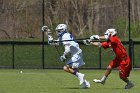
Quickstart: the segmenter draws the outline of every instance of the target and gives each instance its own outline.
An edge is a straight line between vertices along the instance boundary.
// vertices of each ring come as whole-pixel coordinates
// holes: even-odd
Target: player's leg
[[[73,63],[72,67],[76,69],[77,68],[81,67],[81,66],[85,65],[85,62],[83,60],[83,54],[81,53],[79,53],[77,57],[77,55],[73,57],[76,58],[74,63]],[[90,83],[85,79],[84,80],[84,74],[79,72],[77,73],[82,76],[83,76],[83,78],[80,78],[78,75],[78,78],[80,82],[81,85],[82,83],[82,87],[85,88],[89,88],[90,87]]]
[[[93,81],[96,83],[100,83],[104,85],[107,78],[111,72],[112,70],[111,66],[109,65],[106,70],[104,76],[100,79],[94,79]]]
[[[122,80],[126,83],[125,89],[129,89],[133,87],[134,87],[134,85],[128,78],[130,74],[131,68],[130,60],[129,57],[127,59],[122,61],[120,66],[119,67],[119,75]]]
[[[90,85],[88,81],[85,81],[84,77],[85,75],[84,74],[79,72],[79,67],[80,67],[85,64],[83,61],[82,57],[82,53],[80,54],[73,55],[73,57],[68,61],[66,66],[64,66],[64,69],[65,71],[70,73],[74,75],[79,79],[80,83],[80,85],[83,85],[84,83],[85,87],[86,88],[90,87]],[[87,85],[88,85],[88,86],[87,87]]]
[[[74,75],[78,77],[80,75],[79,70],[78,68],[72,68],[71,65],[67,65],[63,67],[64,71],[65,71]]]
[[[111,61],[105,72],[105,73],[101,79],[94,79],[93,81],[96,83],[100,83],[104,85],[107,78],[111,72],[113,68],[118,67],[119,64],[116,63],[119,63],[115,61],[117,61],[116,57],[115,59]]]
[[[112,71],[112,67],[109,65],[106,70],[104,75],[101,79],[102,82],[105,83],[105,81],[111,72]]]
[[[64,71],[65,71],[74,75],[77,77],[78,77],[79,81],[80,81],[80,84],[81,86],[84,81],[84,74],[80,73],[78,69],[79,65],[79,63],[76,63],[70,62],[71,60],[67,63],[67,65],[63,67]]]
[[[65,66],[64,67],[64,71],[65,71],[74,75],[77,77],[78,77],[79,81],[80,81],[80,85],[83,85],[83,88],[87,88],[91,86],[90,85],[89,82],[84,79],[84,74],[80,73],[78,68],[72,68],[71,66],[67,65]]]
[[[69,67],[71,66],[67,65],[63,67],[63,70],[69,73],[73,74],[74,72],[74,70]]]
[[[81,59],[82,59],[80,55],[73,55],[71,59],[68,61],[66,66],[64,66],[64,69],[65,71],[70,73],[76,76],[76,78],[77,76],[80,82],[80,86],[84,81],[84,74],[80,73],[78,69],[79,67],[85,64]]]
[[[125,89],[129,89],[135,86],[134,85],[127,77],[128,77],[130,72],[128,71],[120,71],[122,70],[119,71],[120,75],[120,79],[121,79],[126,83],[125,88]]]
[[[78,77],[78,78],[80,82],[80,84],[81,86],[84,81],[84,74],[80,73],[78,69],[79,68],[72,68],[72,65],[71,67],[72,63],[71,65],[67,65],[63,67],[64,71],[65,71],[74,75],[77,77]]]

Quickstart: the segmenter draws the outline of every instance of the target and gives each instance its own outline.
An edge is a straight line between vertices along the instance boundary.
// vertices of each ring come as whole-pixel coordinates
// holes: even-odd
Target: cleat
[[[87,80],[83,80],[85,81],[82,83],[82,88],[85,89],[90,88],[90,84]]]
[[[134,85],[134,84],[130,82],[125,86],[125,89],[129,89],[135,86]]]
[[[97,80],[99,79],[94,79],[93,82],[98,83],[100,83],[104,85],[105,83],[105,81]]]

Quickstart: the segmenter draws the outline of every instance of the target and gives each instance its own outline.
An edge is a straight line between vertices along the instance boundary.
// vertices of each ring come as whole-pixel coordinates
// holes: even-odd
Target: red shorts
[[[132,68],[131,64],[130,59],[128,56],[125,60],[121,60],[116,58],[115,59],[111,61],[109,65],[113,68],[114,68],[118,67],[119,71],[119,75],[121,78],[125,78],[129,77],[130,72]]]

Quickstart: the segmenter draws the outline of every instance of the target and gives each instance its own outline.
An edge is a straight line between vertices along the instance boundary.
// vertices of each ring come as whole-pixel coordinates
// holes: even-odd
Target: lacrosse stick
[[[42,32],[43,30],[48,38],[48,43],[49,45],[53,45],[54,46],[56,50],[60,57],[60,51],[59,51],[57,46],[55,45],[58,45],[56,41],[58,40],[54,40],[51,34],[52,34],[51,30],[47,27],[49,26],[43,26],[42,28]],[[54,41],[55,41],[55,42],[54,43]]]
[[[84,39],[80,39],[68,40],[64,40],[60,41],[58,40],[53,40],[53,42],[62,42],[73,41],[77,41],[81,42],[87,40],[85,41],[93,42],[105,42],[107,40],[91,40],[88,38],[82,38]],[[89,41],[89,40],[90,40],[91,41]]]

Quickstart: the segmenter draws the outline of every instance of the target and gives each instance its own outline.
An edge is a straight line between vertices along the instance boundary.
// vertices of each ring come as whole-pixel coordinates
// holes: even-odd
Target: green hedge
[[[15,45],[14,52],[14,58],[13,60],[13,55],[12,46],[10,45],[1,45],[0,48],[0,66],[8,66],[12,67],[13,65],[13,61],[14,59],[14,63],[15,67],[29,67],[42,68],[42,46],[40,45]],[[63,46],[57,46],[58,51],[59,49],[60,54],[59,54],[54,46],[46,45],[45,46],[45,51],[44,55],[45,59],[45,68],[53,67],[57,68],[58,67],[63,67],[64,64],[65,66],[65,62],[61,62],[59,59],[60,56],[63,52],[64,51]],[[93,67],[98,68],[100,65],[100,48],[94,46],[90,46],[80,45],[80,46],[83,51],[84,56],[84,60],[86,64],[82,67]],[[113,53],[109,50],[111,49],[104,50],[102,47],[101,50],[101,65],[102,67],[106,67],[109,63],[114,57]],[[136,67],[140,67],[139,61],[139,57],[140,53],[139,52],[140,48],[139,45],[136,45],[134,51],[134,66]],[[125,46],[128,51],[128,46],[129,45]]]

